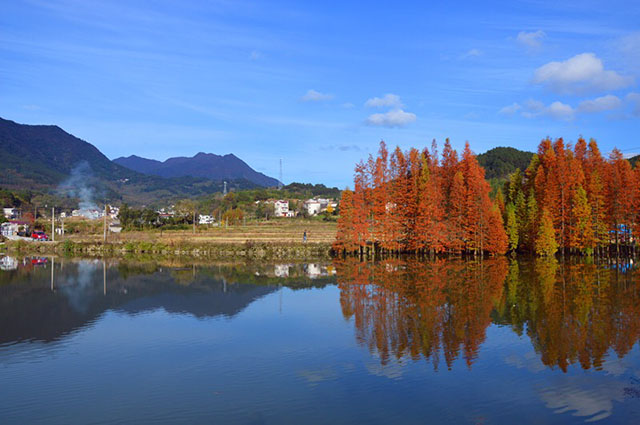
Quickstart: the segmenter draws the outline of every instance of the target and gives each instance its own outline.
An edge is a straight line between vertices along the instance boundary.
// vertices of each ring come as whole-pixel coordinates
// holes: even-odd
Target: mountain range
[[[156,168],[163,171],[138,172],[134,165],[137,157],[119,160],[128,161],[128,165],[124,166],[110,160],[93,145],[72,135],[55,125],[27,125],[0,118],[0,186],[7,189],[30,190],[77,198],[87,195],[99,199],[128,202],[132,204],[145,204],[167,199],[199,196],[222,191],[223,180],[227,181],[229,189],[245,189],[278,185],[278,181],[255,171],[234,155],[219,156],[210,154],[199,154],[192,158],[174,158],[164,162],[140,159],[147,164],[165,164]],[[207,167],[218,167],[219,170],[208,169],[207,175]]]
[[[189,176],[205,178],[216,181],[244,179],[264,187],[273,187],[278,186],[278,180],[265,175],[254,170],[241,159],[232,154],[228,154],[224,156],[201,152],[192,157],[176,157],[167,159],[163,162],[134,155],[113,159],[115,163],[140,173],[168,178]]]

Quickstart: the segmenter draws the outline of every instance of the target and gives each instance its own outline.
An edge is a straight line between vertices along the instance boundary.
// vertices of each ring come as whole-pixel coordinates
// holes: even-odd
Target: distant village
[[[297,204],[295,209],[290,207],[290,201],[281,199],[255,200],[254,205],[263,211],[267,211],[266,218],[273,217],[277,218],[314,217],[323,214],[334,214],[338,208],[338,201],[334,199],[314,197]],[[2,212],[5,219],[0,226],[0,235],[7,237],[30,237],[32,233],[38,230],[34,220],[44,218],[51,220],[52,209],[46,208],[24,211],[19,208],[5,207]],[[112,205],[106,205],[105,209],[95,206],[75,209],[68,211],[53,212],[56,224],[54,233],[58,235],[65,234],[65,221],[72,219],[98,220],[107,218],[106,222],[110,233],[118,233],[122,231],[122,227],[120,223],[120,207]],[[194,214],[197,225],[216,226],[221,225],[224,220],[211,214],[199,214]],[[174,204],[154,210],[160,221],[170,220],[180,214]],[[46,239],[51,239],[52,235],[46,235]]]

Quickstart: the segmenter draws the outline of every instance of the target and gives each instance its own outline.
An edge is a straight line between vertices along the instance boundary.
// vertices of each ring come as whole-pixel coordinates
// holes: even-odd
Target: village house
[[[119,214],[119,207],[109,205],[108,207],[109,213],[109,217],[112,219],[117,219]]]
[[[279,200],[278,200],[274,202],[274,216],[277,217],[294,217],[295,213],[294,212],[289,210],[289,201]]]
[[[72,217],[84,217],[88,219],[93,220],[104,217],[104,211],[98,209],[92,208],[94,209],[76,209],[71,212]]]
[[[322,198],[313,198],[304,202],[303,206],[308,216],[314,216],[328,210],[333,211],[337,208],[337,203],[333,200],[326,199]]]
[[[3,208],[3,213],[4,217],[10,220],[15,219],[19,217],[19,210],[16,208],[11,207],[7,208],[5,208],[7,207]]]
[[[29,229],[29,224],[25,222],[16,220],[11,220],[1,224],[0,227],[0,234],[6,237],[15,236],[19,234],[19,232],[25,232]]]
[[[203,225],[209,225],[214,224],[215,220],[213,216],[211,215],[199,215],[198,224]]]

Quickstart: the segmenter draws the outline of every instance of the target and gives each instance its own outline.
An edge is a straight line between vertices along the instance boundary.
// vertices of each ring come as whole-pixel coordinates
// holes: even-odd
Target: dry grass
[[[335,240],[336,228],[336,223],[309,220],[293,219],[277,219],[266,221],[248,223],[244,226],[214,227],[196,226],[196,234],[191,230],[183,230],[161,231],[157,230],[147,231],[135,231],[108,235],[109,241],[115,242],[144,241],[159,243],[190,242],[194,243],[237,244],[244,243],[248,241],[264,243],[301,243],[306,229],[308,243],[331,243]],[[86,241],[91,240],[102,241],[102,234],[70,236],[69,239]]]

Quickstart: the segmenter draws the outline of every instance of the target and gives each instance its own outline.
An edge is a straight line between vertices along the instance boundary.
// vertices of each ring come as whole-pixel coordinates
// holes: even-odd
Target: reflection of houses
[[[305,275],[311,279],[315,279],[320,277],[324,277],[335,274],[335,269],[329,265],[329,267],[311,263],[305,265]]]
[[[282,200],[278,200],[274,202],[274,215],[277,217],[294,217],[294,212],[289,210],[289,201]]]
[[[332,200],[321,198],[314,198],[308,200],[304,202],[304,208],[309,216],[314,216],[321,213],[325,211],[333,212],[337,207],[337,203]]]
[[[276,277],[283,278],[289,277],[289,269],[290,265],[288,264],[276,264],[274,267],[274,272]]]
[[[0,258],[0,270],[8,271],[11,270],[16,270],[18,267],[18,262],[16,258],[12,257],[5,256]]]

